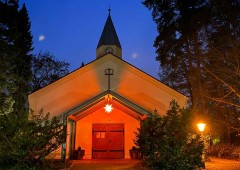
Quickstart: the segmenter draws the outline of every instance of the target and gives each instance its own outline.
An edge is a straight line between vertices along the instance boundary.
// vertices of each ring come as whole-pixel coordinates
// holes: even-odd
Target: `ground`
[[[68,168],[64,169],[67,170],[110,170],[108,169],[115,170],[147,170],[147,169],[142,167],[139,161],[133,160],[118,160],[115,159],[111,160],[78,160],[70,161],[69,164]],[[210,160],[210,162],[206,162],[206,169],[209,170],[239,170],[240,168],[240,161],[231,160],[216,158],[211,157]]]
[[[71,167],[68,169],[71,170],[145,170],[141,165],[139,161],[131,160],[118,160],[115,159],[111,160],[89,160],[77,161],[73,161]]]
[[[211,170],[238,170],[240,169],[240,161],[231,160],[225,159],[216,158],[212,158],[211,157],[210,162],[206,162],[206,169]]]

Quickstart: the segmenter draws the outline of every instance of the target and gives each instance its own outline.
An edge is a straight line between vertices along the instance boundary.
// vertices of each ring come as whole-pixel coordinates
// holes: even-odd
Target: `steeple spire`
[[[97,47],[97,58],[101,57],[102,56],[107,53],[111,53],[115,55],[120,58],[122,58],[122,54],[121,45],[119,40],[113,23],[111,18],[110,11],[111,13],[110,5],[108,11],[108,16],[103,30],[99,41]]]
[[[110,16],[111,9],[109,4],[109,9],[108,10]]]

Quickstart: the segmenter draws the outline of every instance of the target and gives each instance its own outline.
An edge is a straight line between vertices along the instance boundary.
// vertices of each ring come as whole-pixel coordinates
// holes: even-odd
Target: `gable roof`
[[[112,99],[111,102],[114,106],[115,107],[121,110],[122,110],[131,116],[137,119],[139,119],[145,115],[149,115],[150,113],[130,101],[119,95],[110,90],[108,90],[104,92],[81,104],[73,108],[72,108],[64,113],[64,117],[67,117],[71,115],[71,117],[70,118],[74,120],[80,119],[90,114],[95,110],[101,108],[108,103],[107,101],[110,95]]]
[[[29,95],[30,108],[37,112],[42,108],[54,115],[66,113],[66,111],[76,107],[87,101],[95,96],[102,93],[108,89],[107,81],[107,77],[104,73],[105,69],[109,68],[114,69],[114,74],[111,78],[111,86],[110,90],[149,112],[151,112],[156,109],[162,114],[166,113],[169,106],[169,102],[174,99],[178,102],[180,106],[185,106],[187,97],[165,85],[158,80],[125,61],[120,59],[109,53],[74,71],[62,78]]]
[[[107,19],[102,33],[99,41],[97,47],[98,48],[103,45],[115,45],[121,49],[121,45],[119,40],[114,26],[110,15],[110,11]]]
[[[30,95],[38,91],[39,91],[44,88],[51,85],[52,84],[63,79],[68,76],[75,73],[76,72],[86,67],[87,67],[98,60],[100,60],[105,56],[110,54],[116,58],[116,60],[118,60],[128,65],[137,70],[143,74],[144,74],[153,80],[164,85],[165,86],[173,90],[181,95],[185,96],[187,98],[185,95],[170,87],[162,82],[158,79],[157,79],[151,75],[140,69],[136,67],[130,63],[122,59],[120,59],[115,55],[111,53],[106,53],[108,54],[105,54],[86,64],[76,69],[69,73],[57,80],[49,84],[48,84],[41,88],[29,94]]]

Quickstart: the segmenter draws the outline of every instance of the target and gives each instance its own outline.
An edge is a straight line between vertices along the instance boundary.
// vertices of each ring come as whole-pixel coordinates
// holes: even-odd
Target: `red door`
[[[92,157],[96,159],[107,159],[116,158],[114,159],[124,158],[124,124],[93,124],[93,128]]]

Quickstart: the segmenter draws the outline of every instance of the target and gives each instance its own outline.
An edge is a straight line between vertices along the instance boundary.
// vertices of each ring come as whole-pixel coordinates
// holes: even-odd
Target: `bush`
[[[200,136],[195,134],[191,133],[191,113],[190,109],[180,109],[179,105],[173,100],[170,104],[170,109],[165,116],[161,116],[156,112],[152,113],[148,118],[141,122],[141,126],[136,134],[136,138],[135,143],[140,149],[140,150],[143,155],[143,163],[147,166],[154,169],[194,169],[197,167],[204,167],[201,157],[203,149],[203,143],[200,139]]]
[[[0,117],[3,121],[1,121],[0,136],[0,168],[3,169],[3,167],[9,169],[34,169],[45,166],[47,162],[43,159],[50,153],[59,147],[65,140],[66,135],[64,127],[60,117],[49,118],[49,113],[45,114],[44,115],[42,110],[39,114],[30,113],[30,119],[27,119],[26,116],[18,116],[17,120],[13,114],[1,114]],[[8,167],[4,166],[8,165]]]
[[[227,144],[218,144],[211,146],[211,148],[209,150],[209,155],[212,156],[221,158],[236,159],[240,159],[240,146],[238,146]]]

